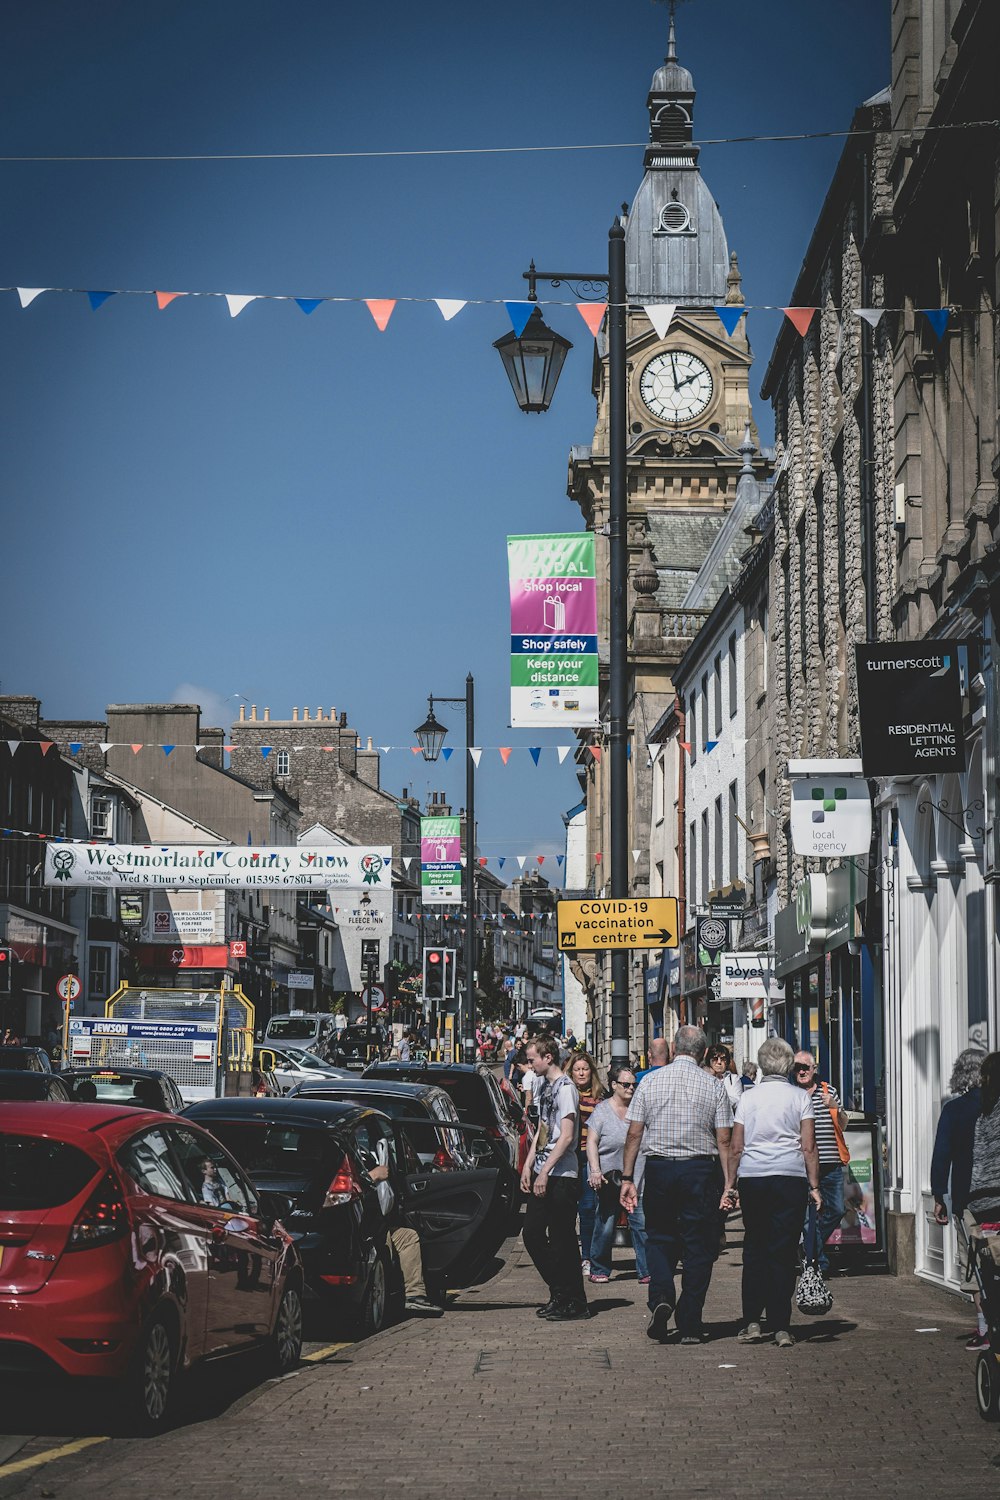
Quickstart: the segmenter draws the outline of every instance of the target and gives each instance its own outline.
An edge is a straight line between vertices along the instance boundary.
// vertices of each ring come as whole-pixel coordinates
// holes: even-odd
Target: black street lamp
[[[536,305],[520,335],[511,332],[493,343],[500,355],[520,409],[527,413],[541,413],[548,410],[567,354],[574,345],[545,324],[540,310]]]
[[[523,276],[529,283],[528,300],[535,301],[538,279],[557,286],[564,282],[585,284],[579,290],[585,295],[584,287],[606,287],[608,302],[609,457],[609,665],[611,898],[620,899],[629,896],[629,859],[627,736],[628,676],[627,645],[627,480],[626,476],[627,408],[625,241],[624,220],[617,217],[609,232],[609,268],[607,276],[537,272],[533,262]],[[629,1058],[629,967],[627,950],[611,951],[612,1058]],[[495,342],[523,411],[544,411],[548,408],[565,355],[564,350],[552,375],[555,353],[548,365],[548,382],[534,404],[523,402],[512,369],[517,367],[513,336]],[[521,338],[530,345],[536,342],[531,329],[534,311]],[[522,365],[528,357],[527,352],[520,357]]]
[[[428,697],[429,708],[427,719],[414,731],[426,762],[433,763],[438,759],[447,731],[434,715],[434,703],[464,703],[466,712],[466,854],[463,876],[463,900],[466,910],[466,920],[464,948],[465,984],[460,1022],[461,1034],[466,1061],[474,1061],[476,1048],[475,1033],[476,904],[475,881],[475,762],[470,750],[474,745],[474,680],[471,673],[467,675],[465,697]]]

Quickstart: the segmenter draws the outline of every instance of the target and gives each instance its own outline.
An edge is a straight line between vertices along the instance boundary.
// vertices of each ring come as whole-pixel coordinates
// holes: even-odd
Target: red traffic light
[[[0,963],[6,963],[9,957],[8,950],[4,949],[0,949]]]
[[[437,964],[441,962],[441,953],[432,950],[427,953],[427,961],[433,964]]]

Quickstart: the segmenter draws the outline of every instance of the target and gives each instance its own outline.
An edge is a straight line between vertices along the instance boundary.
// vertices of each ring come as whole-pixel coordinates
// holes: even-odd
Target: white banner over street
[[[203,889],[277,888],[327,890],[333,892],[390,890],[391,884],[391,848],[342,845],[273,847],[221,846],[49,845],[46,850],[45,884],[56,888],[80,886]]]

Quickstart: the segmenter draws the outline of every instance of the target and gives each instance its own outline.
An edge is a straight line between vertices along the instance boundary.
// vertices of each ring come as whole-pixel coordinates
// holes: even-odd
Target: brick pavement
[[[410,1321],[286,1379],[250,1391],[212,1419],[197,1419],[152,1442],[113,1440],[28,1473],[0,1479],[0,1496],[129,1497],[274,1497],[284,1492],[374,1500],[389,1496],[505,1498],[528,1487],[556,1500],[593,1490],[609,1498],[647,1492],[686,1496],[808,1496],[815,1500],[872,1492],[889,1498],[919,1491],[939,1497],[1000,1496],[1000,1428],[980,1421],[973,1392],[974,1357],[961,1347],[972,1320],[966,1304],[924,1284],[873,1275],[836,1278],[834,1311],[824,1319],[798,1320],[799,1344],[791,1351],[736,1345],[740,1257],[738,1235],[717,1267],[706,1311],[711,1340],[700,1348],[656,1345],[644,1337],[644,1300],[632,1274],[618,1273],[608,1286],[588,1287],[595,1316],[587,1325],[541,1326],[534,1316],[540,1286],[518,1240],[507,1243],[504,1268],[490,1282],[462,1293],[443,1320]]]

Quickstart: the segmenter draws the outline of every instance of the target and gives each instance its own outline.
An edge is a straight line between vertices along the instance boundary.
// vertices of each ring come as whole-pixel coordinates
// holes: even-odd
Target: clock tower
[[[631,888],[636,895],[649,892],[648,848],[651,792],[646,755],[647,734],[674,702],[672,671],[734,574],[746,545],[744,529],[766,494],[770,465],[758,451],[749,392],[751,353],[742,317],[730,337],[716,307],[737,316],[744,297],[736,255],[730,252],[721,215],[699,168],[699,148],[693,142],[695,89],[692,75],[678,60],[674,18],[671,14],[666,58],[654,74],[647,99],[650,137],[644,159],[644,175],[626,220],[628,486],[630,811]],[[607,342],[597,341],[593,387],[598,410],[592,445],[572,449],[567,490],[597,539],[600,636],[608,639],[608,560],[605,530],[609,509]],[[595,891],[609,888],[608,756],[590,757],[581,744],[580,767],[587,772],[588,850]],[[601,985],[596,974],[587,986],[596,1001]]]

